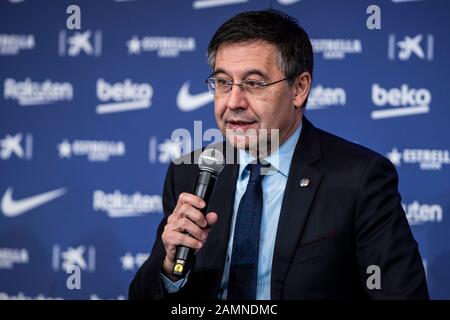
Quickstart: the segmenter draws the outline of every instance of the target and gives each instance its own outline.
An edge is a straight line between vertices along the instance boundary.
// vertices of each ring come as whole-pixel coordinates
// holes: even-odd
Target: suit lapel
[[[322,177],[321,173],[310,165],[321,157],[319,136],[317,130],[304,116],[303,118],[302,131],[294,152],[291,164],[281,209],[275,245],[272,267],[271,290],[271,299],[280,299],[285,279],[293,256],[297,247],[312,203],[316,192]],[[303,179],[308,179],[308,186],[302,186],[299,182]],[[306,180],[304,180],[304,185],[306,184]]]
[[[213,261],[214,265],[222,267],[226,254],[228,244],[230,227],[235,194],[237,174],[238,174],[238,165],[226,165],[219,177],[212,194],[207,211],[215,211],[218,215],[218,220],[216,224],[212,229],[208,237],[208,246],[212,249],[208,253],[208,260]]]

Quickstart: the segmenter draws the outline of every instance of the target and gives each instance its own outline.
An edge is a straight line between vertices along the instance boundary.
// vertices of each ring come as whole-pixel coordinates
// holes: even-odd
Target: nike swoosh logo
[[[189,92],[189,88],[190,84],[189,82],[185,82],[180,89],[177,98],[177,103],[178,107],[181,111],[188,112],[192,111],[211,103],[214,99],[210,92],[206,92],[198,94],[192,95]]]
[[[5,217],[15,217],[20,215],[35,208],[53,200],[65,194],[66,192],[66,188],[61,188],[29,197],[23,199],[17,200],[12,199],[13,189],[14,188],[10,187],[6,191],[3,196],[1,203],[1,209]]]

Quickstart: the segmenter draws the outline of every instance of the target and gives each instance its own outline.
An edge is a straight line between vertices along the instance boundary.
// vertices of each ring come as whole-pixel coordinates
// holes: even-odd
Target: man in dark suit
[[[165,181],[163,199],[165,216],[160,225],[151,255],[138,272],[130,286],[129,299],[428,299],[428,294],[422,261],[401,205],[397,187],[398,177],[392,164],[381,155],[316,128],[303,115],[311,85],[313,58],[311,43],[306,33],[291,17],[273,10],[240,13],[228,21],[217,30],[208,47],[208,58],[214,74],[206,81],[214,96],[215,116],[219,128],[238,155],[239,163],[227,164],[219,175],[204,216],[200,211],[207,205],[193,194],[199,168],[194,164],[170,165]],[[192,267],[186,276],[178,278],[172,274],[176,248],[180,245],[196,249],[196,255]],[[278,131],[278,146],[275,152],[264,153],[258,148],[259,136],[247,135],[252,130],[259,132],[266,129]],[[262,162],[271,164],[271,175],[261,175]],[[268,138],[269,150],[276,142]],[[192,153],[184,159],[194,158]]]

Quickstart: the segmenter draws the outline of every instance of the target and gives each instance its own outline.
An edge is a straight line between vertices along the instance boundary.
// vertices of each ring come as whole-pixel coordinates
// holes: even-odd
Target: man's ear
[[[300,108],[304,103],[308,96],[311,86],[311,76],[309,72],[303,72],[303,73],[296,77],[293,84],[294,92],[294,96],[293,103],[295,107]]]

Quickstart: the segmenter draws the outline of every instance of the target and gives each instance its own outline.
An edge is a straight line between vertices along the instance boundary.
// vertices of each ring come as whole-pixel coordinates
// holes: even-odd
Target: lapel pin
[[[310,181],[309,179],[305,178],[301,180],[300,183],[300,187],[307,187],[309,185]]]

